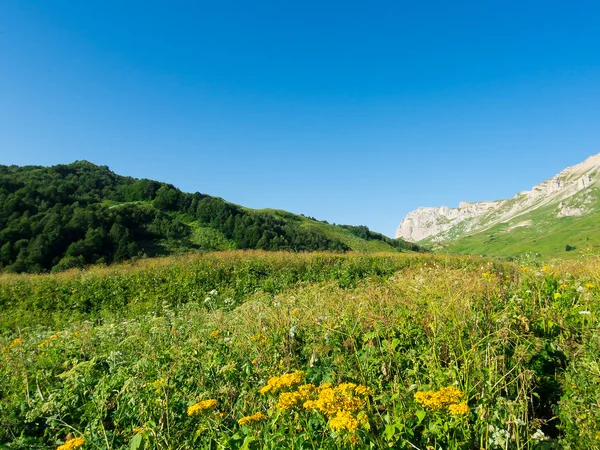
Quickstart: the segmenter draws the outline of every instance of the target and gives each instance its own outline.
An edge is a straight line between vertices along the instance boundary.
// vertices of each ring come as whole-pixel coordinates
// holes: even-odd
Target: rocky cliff
[[[532,220],[523,220],[519,223],[519,218],[540,208],[548,206],[556,218],[585,215],[595,200],[595,189],[591,189],[600,184],[600,154],[597,154],[574,166],[567,168],[552,178],[535,186],[529,191],[523,191],[511,199],[468,203],[461,202],[458,208],[440,207],[421,207],[409,213],[399,226],[395,236],[413,242],[427,241],[432,242],[440,242],[457,238],[468,234],[485,230],[499,223],[508,223],[511,227],[530,226],[535,224]]]

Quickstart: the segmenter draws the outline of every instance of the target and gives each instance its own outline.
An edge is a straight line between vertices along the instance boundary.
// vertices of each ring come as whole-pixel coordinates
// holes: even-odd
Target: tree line
[[[349,247],[337,239],[332,239],[319,232],[302,228],[298,224],[266,214],[247,210],[218,198],[199,193],[184,193],[172,185],[151,180],[120,176],[112,172],[105,166],[97,166],[84,160],[72,164],[49,167],[33,166],[0,166],[0,269],[10,272],[37,272],[62,270],[94,263],[111,263],[139,256],[166,253],[164,242],[175,243],[182,251],[197,247],[192,240],[190,222],[195,222],[218,230],[239,249],[289,250],[294,251],[324,250],[347,251]]]

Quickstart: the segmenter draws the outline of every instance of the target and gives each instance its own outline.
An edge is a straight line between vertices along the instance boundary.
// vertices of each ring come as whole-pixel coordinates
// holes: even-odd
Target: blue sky
[[[58,164],[84,159],[107,166],[120,174],[171,182],[185,191],[209,193],[245,206],[281,208],[338,223],[363,224],[391,236],[407,211],[420,207],[509,197],[600,151],[600,3],[537,1],[390,2],[314,1],[293,2],[56,0],[2,1],[0,5],[0,164]]]

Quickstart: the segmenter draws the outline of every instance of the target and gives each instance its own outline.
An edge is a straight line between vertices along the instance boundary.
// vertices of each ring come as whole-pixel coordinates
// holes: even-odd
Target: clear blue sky
[[[170,182],[185,191],[213,194],[245,206],[281,208],[338,223],[363,224],[391,236],[407,211],[420,207],[509,197],[600,151],[600,4],[595,1],[479,1],[443,2],[264,1],[2,0],[0,4],[0,164],[58,164],[84,159],[107,166],[121,174]]]

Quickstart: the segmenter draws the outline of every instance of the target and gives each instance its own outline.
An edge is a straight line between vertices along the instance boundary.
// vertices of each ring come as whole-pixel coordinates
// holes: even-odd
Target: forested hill
[[[374,233],[363,226],[338,226],[277,210],[254,211],[201,193],[184,193],[172,185],[146,179],[138,179],[117,175],[104,166],[98,166],[86,161],[79,161],[71,164],[48,167],[34,166],[0,166],[0,270],[11,272],[29,272],[56,271],[96,263],[109,263],[137,257],[162,255],[193,250],[254,249],[302,251],[318,250],[347,251],[419,250],[416,245]]]

